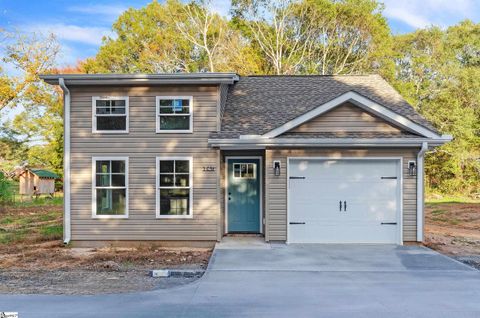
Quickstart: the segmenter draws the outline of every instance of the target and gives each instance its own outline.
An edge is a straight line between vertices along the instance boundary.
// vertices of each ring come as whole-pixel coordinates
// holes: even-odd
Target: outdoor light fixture
[[[409,161],[408,164],[408,170],[409,176],[415,176],[417,175],[417,171],[416,162],[414,161]]]
[[[280,170],[281,172],[280,167],[281,169],[280,165],[280,161],[275,161],[273,162],[274,174],[276,176],[280,176]]]

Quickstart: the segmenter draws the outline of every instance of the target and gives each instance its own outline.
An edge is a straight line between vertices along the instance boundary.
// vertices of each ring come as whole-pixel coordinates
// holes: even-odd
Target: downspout
[[[71,97],[70,92],[66,85],[65,86],[64,78],[59,78],[59,84],[64,94],[64,178],[63,182],[64,196],[64,244],[68,244],[71,239],[71,196],[70,198],[71,191],[70,182],[71,184],[70,167],[70,105]]]
[[[424,155],[428,148],[428,142],[423,142],[420,150],[417,155],[417,241],[422,243],[424,232]]]

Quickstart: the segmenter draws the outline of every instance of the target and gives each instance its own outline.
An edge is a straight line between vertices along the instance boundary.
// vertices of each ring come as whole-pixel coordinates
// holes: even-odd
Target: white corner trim
[[[92,96],[92,134],[129,134],[129,96]],[[125,115],[121,114],[112,114],[104,116],[106,117],[126,117],[126,123],[125,130],[97,130],[97,119],[96,108],[96,100],[125,100]]]
[[[64,243],[67,244],[71,241],[71,188],[70,165],[70,126],[71,122],[70,115],[70,111],[71,97],[70,92],[66,85],[65,86],[64,78],[59,78],[59,84],[64,94],[64,176],[63,180],[64,200]]]
[[[194,107],[193,96],[176,96],[158,95],[160,96],[156,96],[155,106],[156,112],[156,119],[155,117],[156,125],[156,133],[160,134],[161,133],[179,133],[177,134],[193,133],[193,125]],[[160,120],[159,101],[162,99],[188,99],[189,101],[189,114],[183,114],[185,115],[189,115],[189,129],[187,130],[161,130],[160,127]]]
[[[424,155],[428,148],[428,142],[423,142],[420,150],[417,155],[417,242],[423,242],[424,216]]]
[[[156,156],[156,175],[155,190],[156,214],[156,219],[193,219],[193,193],[194,189],[193,182],[193,156]],[[161,215],[160,212],[160,167],[159,163],[164,160],[185,160],[189,161],[189,187],[174,187],[176,186],[168,187],[163,187],[161,188],[182,189],[189,189],[189,215]]]
[[[304,114],[266,133],[261,137],[270,138],[274,138],[334,108],[348,101],[360,107],[373,113],[390,122],[407,130],[429,138],[441,138],[441,136],[401,115],[396,113],[381,105],[353,91],[350,91],[327,102]]]
[[[92,159],[92,197],[91,206],[92,210],[91,215],[92,219],[129,219],[129,157],[121,156],[93,156]],[[101,160],[112,161],[118,160],[119,161],[125,161],[125,185],[126,205],[126,209],[125,214],[121,215],[96,215],[97,208],[96,201],[97,203],[96,192],[97,187],[96,184],[96,162]],[[124,188],[122,187],[116,187],[119,188]]]

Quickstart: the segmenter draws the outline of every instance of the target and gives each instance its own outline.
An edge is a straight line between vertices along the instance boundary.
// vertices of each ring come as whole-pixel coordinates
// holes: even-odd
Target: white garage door
[[[289,166],[289,202],[288,221],[289,225],[288,238],[288,243],[400,243],[399,225],[400,203],[400,188],[399,161],[390,159],[341,160],[307,159],[290,159]]]

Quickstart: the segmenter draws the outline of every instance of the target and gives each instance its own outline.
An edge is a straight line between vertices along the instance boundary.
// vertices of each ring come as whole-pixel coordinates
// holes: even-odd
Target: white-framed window
[[[156,133],[191,133],[193,130],[193,96],[156,96]]]
[[[92,133],[128,133],[129,129],[129,96],[92,96]]]
[[[234,163],[233,166],[233,177],[236,179],[256,179],[256,164],[254,163]]]
[[[128,218],[128,157],[93,157],[92,160],[92,218]]]
[[[156,218],[192,218],[193,190],[193,161],[192,157],[156,157]]]

